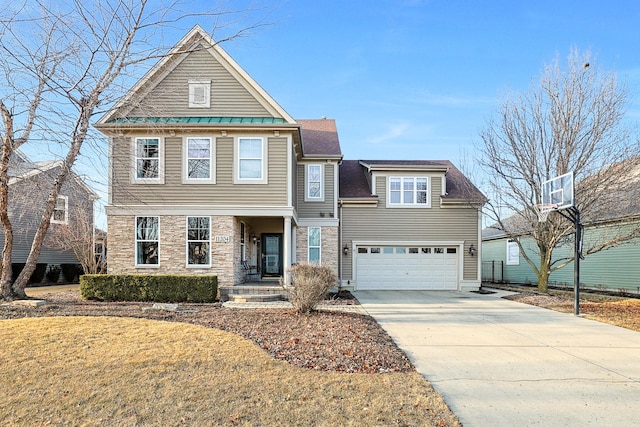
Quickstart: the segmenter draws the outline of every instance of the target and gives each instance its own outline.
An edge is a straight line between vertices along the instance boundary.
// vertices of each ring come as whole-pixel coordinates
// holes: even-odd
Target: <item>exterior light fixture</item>
[[[473,243],[472,243],[469,248],[469,253],[472,257],[476,255],[476,249]]]
[[[346,245],[343,248],[343,253],[345,256],[348,255],[349,250],[348,245],[344,244]]]

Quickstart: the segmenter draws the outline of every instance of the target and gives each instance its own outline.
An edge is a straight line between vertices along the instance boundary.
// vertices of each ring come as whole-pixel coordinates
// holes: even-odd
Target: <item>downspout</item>
[[[343,269],[344,255],[342,251],[343,245],[343,240],[342,217],[342,210],[343,204],[342,200],[338,200],[338,217],[339,223],[338,227],[339,235],[339,245],[338,252],[339,264],[338,262],[339,270],[339,278],[338,291],[340,291],[342,286],[343,280]]]

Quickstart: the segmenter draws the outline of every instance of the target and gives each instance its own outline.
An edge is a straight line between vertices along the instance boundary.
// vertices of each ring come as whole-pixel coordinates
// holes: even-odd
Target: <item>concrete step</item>
[[[229,294],[228,297],[229,301],[238,302],[267,302],[280,301],[283,299],[281,294]]]

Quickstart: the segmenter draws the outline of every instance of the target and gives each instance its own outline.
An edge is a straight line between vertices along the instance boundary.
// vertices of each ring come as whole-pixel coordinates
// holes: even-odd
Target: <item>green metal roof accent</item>
[[[106,122],[109,124],[282,124],[286,123],[283,118],[265,117],[130,117],[126,118],[117,118]]]

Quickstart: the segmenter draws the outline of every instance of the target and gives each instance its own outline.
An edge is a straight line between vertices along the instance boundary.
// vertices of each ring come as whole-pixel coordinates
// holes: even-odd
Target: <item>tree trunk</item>
[[[13,151],[13,118],[11,113],[0,100],[0,111],[5,129],[5,134],[2,143],[2,153],[0,159],[0,221],[2,225],[4,233],[4,244],[2,254],[2,261],[0,277],[0,284],[1,298],[9,300],[14,298],[11,286],[12,284],[12,260],[13,230],[11,222],[8,215],[9,181],[8,171],[10,157]]]

